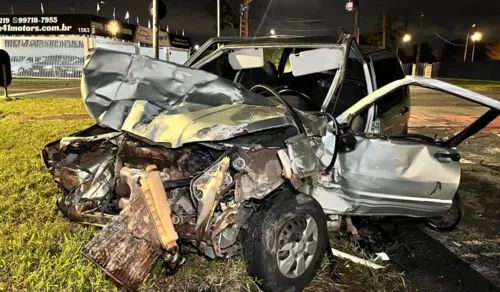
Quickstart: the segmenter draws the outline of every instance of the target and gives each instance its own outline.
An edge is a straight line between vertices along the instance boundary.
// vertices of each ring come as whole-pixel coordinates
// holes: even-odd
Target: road
[[[487,111],[487,108],[451,95],[426,89],[415,87],[411,87],[411,111],[410,128],[416,129],[423,128],[430,128],[448,130],[459,130],[464,128],[469,125]],[[496,118],[485,130],[488,132],[500,132],[500,118]],[[500,91],[485,91],[477,92],[486,96],[500,101]]]
[[[8,88],[9,96],[16,97],[45,97],[68,98],[77,98],[81,97],[80,87],[55,88],[51,86],[46,87],[40,86],[24,87],[16,86],[12,86]],[[1,96],[5,95],[2,92]]]
[[[410,88],[412,99],[412,106],[473,106],[474,104],[470,102],[451,96],[448,94],[418,87],[412,86]],[[489,91],[477,91],[477,93],[481,94],[486,96],[500,101],[500,90],[491,90]]]

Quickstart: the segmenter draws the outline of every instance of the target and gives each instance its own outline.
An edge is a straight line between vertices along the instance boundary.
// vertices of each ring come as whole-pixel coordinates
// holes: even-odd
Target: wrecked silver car
[[[338,228],[343,215],[437,217],[451,208],[460,180],[460,156],[455,149],[458,144],[485,126],[500,114],[500,102],[437,80],[409,77],[393,82],[366,96],[334,118],[327,105],[335,99],[349,47],[340,45],[326,48],[310,48],[289,56],[294,76],[305,76],[331,70],[332,79],[325,106],[316,111],[298,110],[271,84],[257,84],[249,90],[240,84],[201,70],[177,65],[141,56],[98,49],[88,57],[82,81],[82,95],[89,114],[97,121],[96,125],[46,146],[42,152],[45,165],[65,194],[57,202],[58,209],[71,220],[105,227],[83,248],[83,254],[107,273],[115,282],[129,290],[136,290],[155,262],[161,258],[168,272],[174,272],[183,264],[183,252],[198,252],[210,258],[228,258],[243,250],[249,273],[262,280],[263,289],[269,291],[300,291],[310,282],[318,270],[327,246],[327,224]],[[450,137],[438,140],[420,135],[401,133],[388,135],[372,130],[377,117],[371,113],[374,104],[411,84],[446,92],[488,107],[489,111],[469,127]],[[227,54],[230,66],[238,73],[264,66],[262,51],[257,48],[222,49],[215,54]],[[364,126],[354,130],[352,125],[363,116]],[[302,96],[294,90],[293,96]]]

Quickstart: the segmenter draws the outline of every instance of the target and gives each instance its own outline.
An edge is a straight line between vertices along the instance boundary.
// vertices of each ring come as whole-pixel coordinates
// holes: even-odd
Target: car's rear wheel
[[[459,193],[457,192],[453,198],[452,205],[450,209],[444,214],[438,218],[429,218],[426,223],[427,226],[437,231],[443,232],[447,232],[452,231],[457,227],[460,222],[462,218],[463,213],[462,209],[462,205]]]
[[[245,258],[248,270],[251,275],[261,280],[261,286],[266,291],[301,291],[309,284],[319,270],[326,247],[327,241],[327,227],[325,215],[319,203],[310,196],[302,194],[295,194],[290,191],[283,191],[268,202],[250,218],[248,233],[244,239]]]

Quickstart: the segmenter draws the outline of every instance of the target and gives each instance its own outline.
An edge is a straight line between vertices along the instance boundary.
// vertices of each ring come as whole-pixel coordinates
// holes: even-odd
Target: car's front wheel
[[[289,191],[283,191],[259,209],[252,217],[249,223],[249,229],[244,241],[245,257],[247,268],[250,274],[260,280],[262,288],[266,291],[302,291],[314,277],[319,269],[326,248],[327,238],[327,227],[325,215],[319,203],[310,196],[302,194],[295,194]]]

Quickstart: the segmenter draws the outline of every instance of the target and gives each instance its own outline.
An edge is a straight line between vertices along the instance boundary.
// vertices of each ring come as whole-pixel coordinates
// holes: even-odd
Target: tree
[[[487,44],[486,48],[487,50],[486,54],[490,59],[495,60],[500,60],[500,40],[494,42],[493,43]]]
[[[397,48],[405,32],[405,27],[404,23],[391,16],[386,15],[386,49],[396,51]],[[383,48],[383,15],[375,25],[374,31],[368,35],[367,40],[368,43],[373,46]]]
[[[451,42],[455,44],[462,45],[464,46],[459,46],[448,43],[445,43],[445,47],[442,51],[442,62],[462,62],[464,58],[465,48],[465,43],[466,43],[464,39],[455,39],[451,41]],[[471,49],[471,44],[469,44],[469,52]],[[469,59],[471,57],[469,56],[468,56]],[[470,51],[469,54],[470,55]]]
[[[423,43],[421,44],[420,57],[420,63],[431,63],[435,62],[435,56],[433,55],[433,51],[429,44],[427,43]],[[416,55],[418,44],[415,44],[413,47],[413,60],[415,61],[416,59]]]
[[[228,27],[230,27],[234,36],[239,36],[239,20],[234,13],[229,13],[224,16],[221,20],[221,31],[223,31]],[[214,26],[214,30],[217,31],[217,23],[215,23]]]

